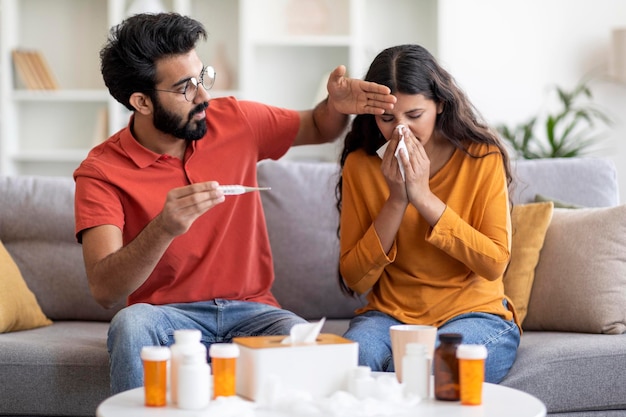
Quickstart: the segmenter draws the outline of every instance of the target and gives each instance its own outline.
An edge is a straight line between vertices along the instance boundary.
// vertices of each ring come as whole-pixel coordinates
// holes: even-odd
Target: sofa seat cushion
[[[626,334],[614,335],[583,334],[579,333],[556,332],[525,331],[522,336],[517,358],[511,370],[501,383],[505,385],[530,393],[544,402],[549,413],[594,411],[615,409],[622,410],[626,409],[626,373],[622,364],[626,364]]]
[[[109,324],[104,322],[56,321],[52,325],[36,329],[4,334],[0,339],[0,390],[2,397],[0,404],[0,415],[70,415],[93,416],[99,403],[110,395],[109,380],[109,360],[106,344],[107,333]]]

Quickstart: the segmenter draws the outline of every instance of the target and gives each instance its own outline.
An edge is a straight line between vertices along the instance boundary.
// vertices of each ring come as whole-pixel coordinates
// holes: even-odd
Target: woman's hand
[[[430,188],[430,159],[422,143],[408,129],[404,129],[405,144],[408,152],[408,156],[401,151],[399,162],[403,164],[405,173],[405,183],[406,191],[409,203],[414,206],[425,220],[432,226],[436,224],[443,213],[446,207],[445,203],[433,193]]]
[[[397,129],[394,129],[382,159],[381,168],[382,173],[386,181],[390,191],[389,199],[407,204],[409,201],[405,184],[401,173],[398,159],[395,156],[395,152],[401,137]]]
[[[411,204],[419,208],[421,201],[430,194],[430,188],[429,184],[430,174],[430,160],[422,144],[412,133],[409,129],[403,129],[408,155],[401,151],[399,163],[403,164],[405,173],[406,191]]]
[[[333,70],[327,83],[327,88],[329,95],[329,104],[332,104],[337,111],[344,114],[382,114],[387,110],[393,109],[396,97],[392,95],[388,87],[375,83],[346,77],[346,67],[342,65]]]

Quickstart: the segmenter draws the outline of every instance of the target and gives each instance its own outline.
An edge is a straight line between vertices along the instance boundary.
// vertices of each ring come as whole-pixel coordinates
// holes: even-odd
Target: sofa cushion
[[[52,323],[43,313],[34,295],[27,286],[17,266],[0,240],[0,333],[30,329],[49,325]]]
[[[93,298],[89,289],[82,256],[82,249],[74,236],[74,181],[69,177],[16,176],[3,178],[0,182],[0,238],[21,272],[28,287],[35,295],[44,313],[52,320],[110,320],[123,305],[107,310],[98,305]]]
[[[553,208],[553,202],[544,202],[519,205],[514,205],[512,212],[512,230],[511,259],[503,278],[504,289],[505,293],[512,301],[517,313],[520,323],[525,318],[534,278],[534,273],[544,241],[545,235],[551,219]]]
[[[507,376],[500,383],[529,393],[543,401],[549,413],[573,413],[565,415],[588,416],[606,416],[613,415],[608,410],[626,410],[626,375],[622,364],[626,363],[626,334],[618,335],[605,335],[559,332],[548,332],[526,331],[522,334],[516,360]],[[623,411],[614,415],[624,416]]]
[[[606,207],[620,204],[617,177],[617,172],[614,162],[606,158],[582,157],[578,158],[554,158],[527,160],[512,160],[512,167],[514,178],[512,189],[512,201],[516,204],[529,203],[534,201],[537,194],[541,194],[552,199],[587,207]]]
[[[339,216],[335,204],[335,189],[339,164],[267,160],[259,163],[257,177],[260,186],[270,186],[272,191],[261,194],[274,262],[275,280],[272,291],[281,306],[307,319],[317,319],[324,317],[331,319],[343,319],[353,317],[355,309],[363,305],[363,299],[346,297],[341,293],[338,281],[339,244],[338,235]]]
[[[522,325],[525,330],[543,330],[614,334],[625,333],[626,327],[626,257],[626,205],[606,208],[555,209],[545,240],[537,267],[526,318]]]
[[[99,403],[110,396],[109,379],[109,359],[106,344],[109,323],[100,322],[68,321],[55,321],[52,325],[31,330],[2,334],[0,338],[0,401],[0,416],[94,416]]]

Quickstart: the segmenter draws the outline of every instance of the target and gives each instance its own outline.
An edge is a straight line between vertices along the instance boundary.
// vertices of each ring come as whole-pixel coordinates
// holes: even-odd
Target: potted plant
[[[532,117],[526,122],[510,127],[502,124],[495,126],[501,136],[512,148],[515,156],[526,159],[574,157],[584,155],[591,146],[602,138],[605,133],[598,128],[606,127],[612,123],[611,119],[592,102],[592,93],[587,83],[584,79],[576,85],[570,92],[558,86],[553,87],[557,94],[559,105],[555,112],[549,112],[544,116],[539,115]]]

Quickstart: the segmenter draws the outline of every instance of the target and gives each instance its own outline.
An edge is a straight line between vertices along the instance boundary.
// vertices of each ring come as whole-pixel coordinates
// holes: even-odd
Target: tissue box
[[[240,356],[237,363],[237,374],[236,383],[238,395],[251,400],[257,400],[261,389],[277,383],[290,390],[304,391],[316,398],[324,398],[340,390],[347,390],[347,383],[350,371],[358,365],[358,347],[357,343],[333,334],[320,334],[314,343],[288,344],[281,343],[285,336],[236,337],[232,340],[240,347]]]

